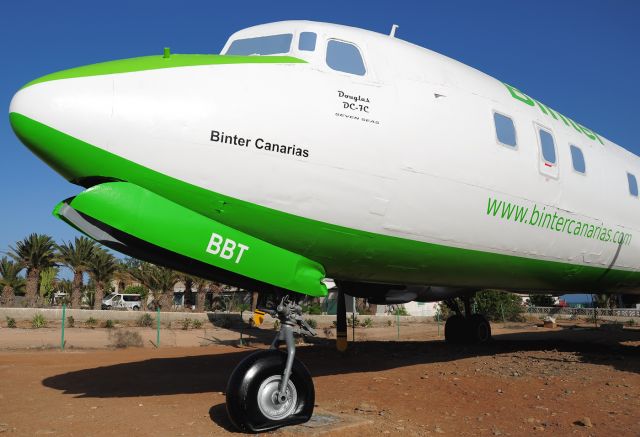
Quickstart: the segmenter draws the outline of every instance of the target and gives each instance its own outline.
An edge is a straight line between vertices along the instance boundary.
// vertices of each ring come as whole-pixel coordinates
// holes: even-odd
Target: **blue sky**
[[[115,0],[96,2],[71,0],[58,2],[22,0],[1,2],[0,11],[0,100],[7,109],[12,96],[23,84],[39,76],[66,68],[114,59],[161,53],[164,46],[170,46],[174,53],[217,53],[232,32],[254,24],[285,19],[306,19],[339,23],[387,33],[393,23],[399,24],[398,37],[452,57],[517,87],[557,110],[634,152],[640,154],[639,112],[635,105],[640,101],[640,87],[637,80],[640,69],[640,2],[631,0],[499,1],[329,1],[315,2],[293,1],[213,1]],[[78,192],[78,188],[66,182],[31,154],[14,136],[6,115],[0,118],[0,179],[3,194],[0,227],[0,252],[32,231],[48,233],[60,241],[73,238],[75,231],[52,217],[50,211],[57,202]]]

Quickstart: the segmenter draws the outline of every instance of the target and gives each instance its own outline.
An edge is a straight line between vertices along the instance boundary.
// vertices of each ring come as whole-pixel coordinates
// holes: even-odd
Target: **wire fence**
[[[617,308],[613,309],[609,308],[584,308],[562,307],[545,307],[529,306],[526,311],[530,314],[544,314],[552,316],[558,315],[575,316],[600,317],[617,317],[640,318],[640,308]]]

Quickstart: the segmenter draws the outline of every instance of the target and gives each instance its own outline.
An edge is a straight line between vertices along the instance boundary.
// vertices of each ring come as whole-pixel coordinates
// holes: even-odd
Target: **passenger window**
[[[627,174],[629,189],[630,194],[635,197],[638,197],[638,187],[636,178],[633,174],[629,173],[627,173]]]
[[[289,52],[293,36],[292,34],[280,34],[278,35],[274,35],[234,40],[225,54],[227,55],[263,55],[284,54]]]
[[[584,174],[586,171],[586,166],[584,156],[582,150],[578,147],[570,144],[570,148],[571,154],[573,167],[576,172]]]
[[[355,45],[335,40],[328,40],[326,60],[328,66],[334,70],[348,73],[356,75],[364,75],[366,71],[362,57],[358,49]]]
[[[512,119],[509,117],[496,112],[494,112],[494,122],[496,131],[496,135],[499,142],[504,145],[512,147],[516,147],[517,144],[515,127]]]
[[[313,51],[315,50],[317,35],[316,37],[316,33],[310,32],[301,32],[299,39],[299,44],[298,49],[302,51]]]
[[[542,155],[546,165],[556,165],[556,154],[555,145],[553,137],[550,132],[542,129],[539,129],[540,144]]]

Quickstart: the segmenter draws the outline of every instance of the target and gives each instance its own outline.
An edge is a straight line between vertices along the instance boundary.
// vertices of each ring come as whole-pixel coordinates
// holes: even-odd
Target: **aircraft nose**
[[[42,160],[68,180],[72,181],[87,176],[86,172],[92,172],[90,163],[79,163],[84,149],[81,144],[94,144],[96,132],[108,132],[113,102],[113,84],[108,80],[85,77],[50,81],[25,86],[14,95],[9,108],[9,115],[11,126],[21,142]]]

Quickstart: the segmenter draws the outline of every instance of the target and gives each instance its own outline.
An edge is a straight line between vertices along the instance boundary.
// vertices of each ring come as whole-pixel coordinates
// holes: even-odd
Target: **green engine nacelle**
[[[135,256],[143,251],[163,253],[158,259],[164,259],[173,254],[186,261],[183,270],[190,271],[190,259],[199,265],[220,271],[230,272],[234,275],[281,288],[313,296],[325,296],[328,292],[322,281],[326,273],[322,265],[302,256],[259,239],[206,217],[134,184],[125,182],[108,182],[93,187],[72,198],[59,203],[53,211],[55,216],[65,221],[84,233],[108,246]]]

